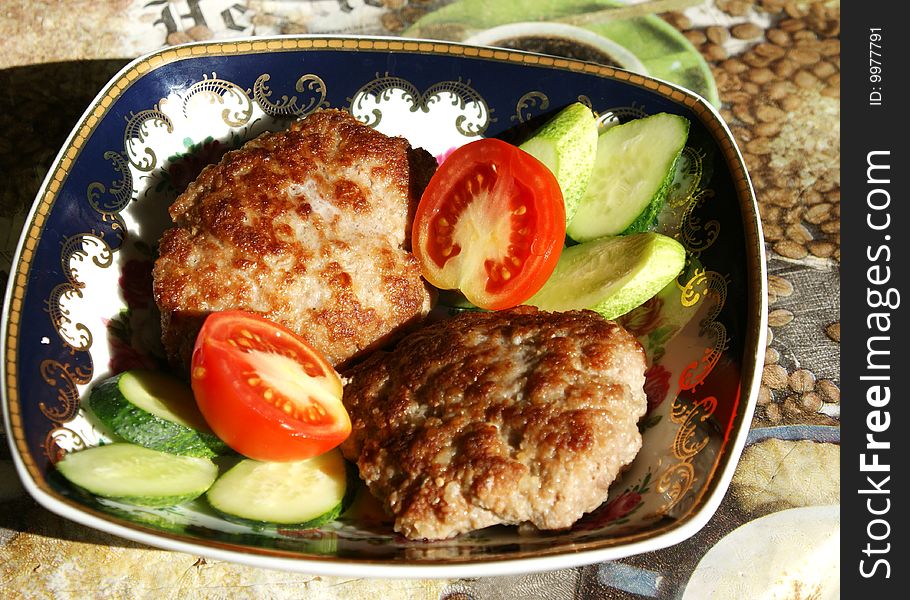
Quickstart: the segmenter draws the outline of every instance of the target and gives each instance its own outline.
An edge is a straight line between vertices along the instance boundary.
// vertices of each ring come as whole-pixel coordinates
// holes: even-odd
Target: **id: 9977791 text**
[[[871,27],[869,31],[869,80],[872,85],[869,96],[869,106],[881,106],[883,98],[882,89],[882,67],[883,63],[882,56],[882,29],[877,27]]]

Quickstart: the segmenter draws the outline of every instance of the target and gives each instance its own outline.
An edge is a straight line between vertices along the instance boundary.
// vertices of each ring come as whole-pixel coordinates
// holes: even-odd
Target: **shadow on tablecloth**
[[[0,194],[0,290],[5,288],[12,260],[25,219],[39,189],[54,159],[83,112],[100,90],[130,59],[71,61],[22,66],[0,70]]]

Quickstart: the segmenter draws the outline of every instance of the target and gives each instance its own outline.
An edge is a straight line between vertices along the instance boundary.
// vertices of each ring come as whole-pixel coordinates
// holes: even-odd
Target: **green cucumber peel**
[[[234,452],[211,431],[198,409],[189,386],[172,376],[156,371],[135,370],[125,372],[105,380],[93,388],[88,400],[89,409],[103,425],[123,440],[156,450],[183,455],[209,458]]]
[[[613,319],[639,306],[655,295],[676,278],[685,266],[686,254],[684,247],[674,239],[654,232],[647,232],[621,236],[606,237],[568,247],[564,249],[553,273],[544,286],[527,303],[544,310],[555,311],[591,309],[608,319]]]
[[[526,141],[520,145],[521,149],[538,159],[554,174],[560,187],[565,205],[566,223],[570,222],[575,213],[579,201],[583,196],[588,185],[594,167],[598,141],[598,129],[596,119],[590,108],[579,101],[562,109],[542,126]]]

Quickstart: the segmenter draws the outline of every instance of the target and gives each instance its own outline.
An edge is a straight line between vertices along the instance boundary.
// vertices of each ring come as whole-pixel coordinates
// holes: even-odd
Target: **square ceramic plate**
[[[42,186],[23,232],[3,311],[3,408],[15,463],[28,491],[47,508],[80,523],[152,545],[254,565],[333,575],[424,577],[465,577],[570,567],[657,549],[683,540],[708,522],[728,486],[751,420],[765,345],[764,254],[755,200],[741,156],[719,114],[700,97],[663,82],[605,66],[519,52],[415,40],[326,37],[283,37],[191,45],[158,51],[128,64],[100,93],[75,128]],[[160,365],[158,318],[151,296],[150,271],[158,237],[168,224],[166,208],[204,166],[261,132],[286,127],[291,120],[325,107],[343,108],[384,133],[404,136],[438,156],[479,136],[515,136],[575,100],[589,104],[604,126],[663,111],[684,115],[692,122],[690,137],[659,230],[678,238],[690,255],[685,271],[655,298],[622,319],[647,348],[649,412],[642,422],[644,449],[612,488],[608,501],[566,531],[529,533],[514,527],[493,527],[445,541],[424,542],[402,539],[364,497],[342,518],[317,530],[259,531],[220,520],[200,500],[174,509],[143,509],[81,496],[59,480],[52,465],[64,454],[105,440],[80,405],[93,383],[129,367]]]

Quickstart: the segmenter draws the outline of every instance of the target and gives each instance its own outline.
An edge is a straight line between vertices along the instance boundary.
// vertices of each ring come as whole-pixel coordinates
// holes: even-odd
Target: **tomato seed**
[[[302,360],[301,363],[305,372],[312,377],[322,377],[327,374],[322,366],[309,360]]]
[[[512,214],[516,216],[520,216],[526,214],[528,208],[524,205],[522,205],[515,209]]]
[[[267,388],[263,393],[264,398],[269,401],[271,401],[274,395],[274,393],[273,389],[269,388]]]
[[[241,335],[249,339],[252,339],[253,337],[252,333],[249,330],[243,329],[241,330],[240,331]]]
[[[198,366],[193,370],[192,376],[193,378],[200,379],[204,378],[206,374],[206,370],[204,367]]]

